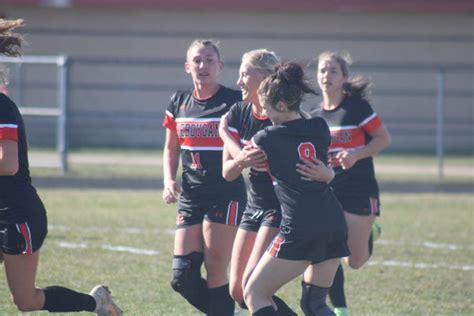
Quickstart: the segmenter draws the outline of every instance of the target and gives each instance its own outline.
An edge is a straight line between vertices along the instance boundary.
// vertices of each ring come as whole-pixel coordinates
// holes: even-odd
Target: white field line
[[[48,229],[59,231],[75,231],[87,233],[88,232],[105,232],[109,233],[112,232],[134,234],[155,234],[164,233],[170,235],[174,235],[175,231],[174,229],[167,229],[163,230],[134,227],[118,227],[96,226],[81,227],[77,226],[57,225],[48,225]],[[380,239],[375,242],[378,245],[391,245],[404,246],[421,247],[433,249],[439,249],[455,251],[458,250],[474,250],[474,245],[469,246],[456,244],[439,243],[427,241],[423,242],[412,242],[389,240]]]
[[[83,227],[60,225],[49,225],[49,230],[68,231],[91,232],[112,232],[133,234],[148,233],[158,233],[175,234],[173,229],[160,230],[158,229],[149,229],[134,227],[123,228],[119,227],[111,227],[95,226]],[[474,271],[474,265],[458,265],[448,264],[440,262],[435,264],[418,262],[409,262],[393,260],[385,260],[383,261],[371,260],[366,264],[369,266],[385,266],[406,268],[415,269],[443,269],[469,271]],[[63,248],[74,249],[80,249],[99,248],[105,250],[130,253],[134,254],[151,255],[158,255],[160,252],[156,250],[136,248],[127,246],[122,246],[106,244],[102,245],[90,245],[86,243],[58,242],[58,245]],[[432,249],[439,249],[453,251],[458,251],[473,250],[474,246],[468,246],[453,244],[429,242],[429,241],[415,243],[411,242],[384,240],[378,240],[375,244],[384,245],[411,246],[416,247],[422,247]]]
[[[89,244],[85,243],[60,242],[58,242],[59,247],[71,249],[79,249],[100,248],[106,250],[114,251],[119,252],[125,252],[134,254],[149,255],[158,255],[160,252],[156,250],[144,249],[137,248],[125,246],[118,246],[108,245],[90,246]]]
[[[373,266],[381,265],[383,266],[400,267],[404,268],[417,269],[445,269],[452,270],[473,271],[474,269],[474,265],[455,265],[443,263],[432,264],[426,263],[418,263],[390,260],[385,261],[369,260],[366,265]]]

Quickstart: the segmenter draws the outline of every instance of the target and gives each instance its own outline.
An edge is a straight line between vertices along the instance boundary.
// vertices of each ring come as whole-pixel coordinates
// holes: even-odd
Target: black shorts
[[[322,262],[330,259],[346,257],[350,254],[347,244],[347,232],[341,231],[343,232],[324,232],[315,234],[309,237],[300,237],[282,234],[281,232],[275,237],[267,249],[267,252],[274,257],[283,259],[300,261],[301,260],[309,261],[313,264]]]
[[[198,203],[187,204],[180,201],[180,205],[177,216],[176,225],[177,228],[195,225],[202,223],[205,219],[210,222],[224,224],[232,226],[239,226],[246,203],[246,199],[236,200],[224,199],[202,200]]]
[[[0,251],[10,255],[31,254],[40,249],[47,235],[47,220],[46,213],[42,213],[40,214],[36,214],[33,218],[17,223],[12,223],[0,219]]]
[[[342,196],[337,195],[337,197],[342,206],[344,211],[353,214],[363,216],[368,216],[373,215],[380,216],[380,202],[378,196],[364,196],[360,197]]]
[[[267,209],[267,210],[251,208],[248,205],[243,214],[241,222],[239,228],[244,229],[242,230],[257,232],[261,226],[271,227],[279,229],[282,217],[280,209]]]

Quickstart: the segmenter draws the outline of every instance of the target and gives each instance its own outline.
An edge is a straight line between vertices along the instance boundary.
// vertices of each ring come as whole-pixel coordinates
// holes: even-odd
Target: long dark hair
[[[294,62],[288,62],[275,65],[275,71],[261,82],[258,92],[261,97],[265,98],[268,103],[274,108],[277,103],[281,101],[285,103],[290,111],[298,112],[305,93],[318,94],[309,84],[305,77],[303,68],[298,64]]]
[[[16,28],[23,25],[23,20],[21,19],[12,20],[0,19],[0,54],[8,56],[12,56],[12,57],[21,55],[21,48],[23,41],[23,39],[21,35],[11,32]]]
[[[348,82],[343,85],[343,93],[347,95],[360,97],[365,100],[368,100],[370,95],[370,87],[372,83],[369,79],[364,76],[359,74],[352,77],[349,76],[349,67],[352,63],[352,60],[350,54],[346,52],[325,51],[319,55],[318,60],[319,61],[326,59],[332,59],[338,63],[344,76],[348,78]]]

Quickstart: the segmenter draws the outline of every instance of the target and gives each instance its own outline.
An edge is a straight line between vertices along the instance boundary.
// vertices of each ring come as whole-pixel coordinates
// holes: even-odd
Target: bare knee
[[[237,284],[231,284],[229,289],[230,293],[230,295],[234,301],[235,301],[240,304],[244,302],[243,293],[242,288]]]
[[[369,257],[349,257],[348,262],[348,264],[351,268],[356,270],[359,269],[367,262],[368,258]]]

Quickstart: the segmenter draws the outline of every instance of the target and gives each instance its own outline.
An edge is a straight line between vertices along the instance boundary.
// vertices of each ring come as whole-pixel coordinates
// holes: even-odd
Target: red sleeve
[[[176,131],[176,122],[172,114],[168,111],[166,111],[165,118],[164,118],[162,126],[169,129],[173,131]]]
[[[0,140],[12,140],[18,142],[18,126],[15,124],[0,124]]]
[[[375,112],[373,114],[366,119],[359,125],[366,133],[371,134],[376,130],[382,125],[382,122]]]

